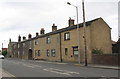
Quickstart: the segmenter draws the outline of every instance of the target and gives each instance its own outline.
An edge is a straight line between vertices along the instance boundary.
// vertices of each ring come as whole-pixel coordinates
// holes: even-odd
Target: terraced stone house
[[[18,44],[18,52],[20,57],[18,58],[27,59],[37,59],[42,60],[55,61],[74,62],[78,62],[78,33],[77,26],[78,25],[74,24],[74,20],[70,18],[68,22],[68,26],[64,28],[60,29],[57,29],[57,26],[54,24],[53,24],[51,32],[45,34],[45,30],[43,28],[40,30],[40,34],[38,33],[36,33],[36,37],[33,37],[32,39],[31,35],[28,35],[28,39],[27,39],[23,41],[19,41]],[[92,55],[92,50],[95,49],[101,49],[105,54],[109,53],[108,54],[112,53],[112,49],[111,34],[111,29],[107,23],[101,18],[99,18],[86,22],[86,36],[87,54],[87,58],[89,63],[91,63]],[[83,23],[81,23],[79,25],[79,29],[80,33],[79,34],[80,39],[79,37],[80,44],[80,62],[84,62],[85,57],[84,50],[84,32]]]

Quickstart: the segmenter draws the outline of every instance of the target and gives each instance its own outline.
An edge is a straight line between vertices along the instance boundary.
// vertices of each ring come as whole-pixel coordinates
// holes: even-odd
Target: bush
[[[92,54],[103,54],[103,51],[100,49],[93,49],[92,52]]]
[[[7,51],[3,51],[2,54],[2,55],[6,56],[4,55],[7,55]]]

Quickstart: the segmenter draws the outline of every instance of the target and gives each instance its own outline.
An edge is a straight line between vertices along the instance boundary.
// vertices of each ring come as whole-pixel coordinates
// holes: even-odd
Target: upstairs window
[[[47,37],[46,39],[46,43],[49,44],[50,42],[50,37]]]
[[[64,34],[64,40],[70,40],[70,32],[68,32]]]
[[[35,45],[38,45],[38,39],[35,40]]]
[[[18,49],[20,46],[20,44],[18,44]]]
[[[31,46],[31,41],[29,42],[30,44],[30,48]]]
[[[23,47],[25,47],[25,43],[23,43]]]
[[[17,48],[17,45],[15,44],[13,45],[14,49]]]
[[[56,52],[55,49],[53,49],[51,50],[51,54],[54,58],[56,56]]]

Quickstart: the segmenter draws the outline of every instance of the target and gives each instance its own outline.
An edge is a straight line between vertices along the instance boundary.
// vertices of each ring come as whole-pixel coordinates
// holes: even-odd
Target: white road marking
[[[68,64],[66,63],[54,63],[57,64]]]
[[[59,64],[68,64],[66,63],[58,63],[54,62],[42,61],[36,61],[34,62],[39,62],[48,63]]]
[[[77,72],[75,72],[64,70],[63,70],[52,68],[45,68],[47,69],[43,69],[43,70],[56,73],[66,75],[71,76],[71,74],[77,74],[77,75],[81,73]]]
[[[45,62],[43,61],[34,61],[37,62]]]
[[[31,64],[25,64],[23,63],[24,66],[32,68],[40,67],[41,69],[42,66]]]
[[[55,71],[48,69],[43,69],[43,70],[55,73],[66,75],[71,76],[71,75],[67,73],[63,73],[61,72]]]
[[[34,66],[28,65],[23,63],[23,65],[27,67],[34,68]]]
[[[15,64],[19,64],[21,63],[15,62],[11,62]]]

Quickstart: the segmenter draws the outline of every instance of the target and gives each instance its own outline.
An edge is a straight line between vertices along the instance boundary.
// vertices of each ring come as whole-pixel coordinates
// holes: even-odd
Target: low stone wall
[[[105,65],[109,65],[118,66],[119,65],[120,67],[120,54],[109,54],[95,55],[96,54],[92,55],[92,63],[95,64]]]

